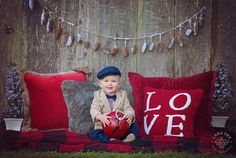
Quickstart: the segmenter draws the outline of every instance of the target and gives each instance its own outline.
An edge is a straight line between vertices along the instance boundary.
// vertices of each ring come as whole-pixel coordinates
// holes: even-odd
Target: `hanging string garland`
[[[95,42],[92,48],[96,51],[102,47],[100,42],[98,41],[98,37],[104,38],[107,42],[106,44],[110,43],[108,41],[112,41],[114,44],[112,49],[109,49],[108,46],[103,46],[103,50],[105,54],[110,54],[113,56],[115,56],[119,50],[121,50],[124,57],[128,57],[129,53],[134,54],[137,52],[137,47],[136,40],[144,40],[141,49],[141,53],[145,53],[148,49],[149,52],[156,50],[157,54],[158,53],[162,52],[165,45],[168,51],[173,48],[176,43],[181,47],[185,47],[182,38],[182,29],[186,24],[187,28],[185,31],[185,35],[188,37],[192,35],[197,36],[198,34],[198,30],[202,27],[204,19],[203,18],[203,12],[206,8],[204,7],[192,16],[182,21],[176,26],[164,31],[160,32],[156,32],[149,35],[138,37],[118,37],[108,36],[101,34],[99,34],[97,30],[95,33],[84,29],[79,26],[80,24],[76,25],[66,20],[65,20],[63,16],[59,16],[58,13],[51,10],[40,0],[39,1],[43,9],[40,19],[41,25],[46,25],[46,32],[51,33],[53,29],[53,18],[56,18],[58,21],[56,26],[56,30],[54,33],[54,38],[55,40],[59,39],[62,33],[62,23],[66,24],[70,26],[70,30],[68,38],[67,38],[65,46],[70,47],[73,42],[73,37],[72,33],[71,28],[76,26],[78,31],[76,38],[77,43],[84,44],[84,48],[90,48],[90,42],[88,39],[89,34],[95,36]],[[162,40],[162,35],[169,33],[169,41],[165,44]],[[30,9],[34,9],[34,0],[28,0],[28,2]],[[124,41],[124,46],[120,49],[119,49],[117,45],[117,41]],[[87,34],[86,40],[84,42],[81,32]],[[152,39],[159,36],[159,40],[156,44]],[[173,33],[176,29],[178,31],[176,40]],[[150,43],[146,42],[150,37]],[[131,44],[130,49],[128,43],[129,41]]]

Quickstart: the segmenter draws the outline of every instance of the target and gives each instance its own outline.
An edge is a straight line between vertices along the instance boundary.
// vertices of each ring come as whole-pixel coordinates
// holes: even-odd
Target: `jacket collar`
[[[108,100],[105,93],[101,90],[100,91],[99,96],[102,101],[109,110],[110,111],[112,111]],[[116,111],[119,106],[119,105],[121,102],[122,95],[122,91],[120,90],[119,89],[116,93],[116,98],[115,105],[113,111]]]

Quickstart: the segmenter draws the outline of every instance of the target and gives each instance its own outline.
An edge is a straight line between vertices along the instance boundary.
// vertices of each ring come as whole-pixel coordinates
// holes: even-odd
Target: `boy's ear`
[[[124,82],[124,80],[120,79],[119,88],[121,88],[123,86]]]
[[[99,86],[100,88],[101,86],[101,81],[100,78],[97,82],[97,83]]]

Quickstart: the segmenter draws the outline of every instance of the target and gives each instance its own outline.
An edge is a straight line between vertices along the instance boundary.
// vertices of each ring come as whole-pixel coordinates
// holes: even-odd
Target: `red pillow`
[[[140,131],[141,136],[145,136],[162,135],[166,136],[185,137],[194,137],[193,127],[196,114],[202,100],[203,90],[199,89],[193,90],[169,90],[157,89],[146,87],[144,90],[144,97],[143,112],[142,110],[143,116],[143,122],[141,128],[141,133]]]
[[[31,118],[30,127],[32,128],[36,128],[40,130],[45,130],[63,128],[68,128],[68,116],[67,109],[61,89],[61,85],[64,80],[71,80],[86,81],[86,74],[82,72],[78,73],[75,72],[71,73],[62,73],[47,75],[43,75],[36,73],[24,73],[24,77],[29,95],[30,103],[30,120]]]
[[[193,76],[185,77],[174,78],[164,77],[145,77],[137,73],[131,72],[128,73],[129,80],[132,88],[133,97],[134,103],[134,107],[136,115],[136,121],[138,125],[141,125],[143,121],[143,117],[141,111],[143,111],[143,107],[144,101],[143,97],[144,95],[144,88],[147,87],[151,87],[161,89],[184,90],[202,89],[203,91],[203,98],[200,107],[200,109],[197,114],[195,121],[194,127],[194,131],[197,136],[202,136],[207,135],[212,131],[211,127],[212,105],[212,100],[214,92],[214,85],[215,81],[216,73],[215,71],[207,71],[209,72],[204,72]]]

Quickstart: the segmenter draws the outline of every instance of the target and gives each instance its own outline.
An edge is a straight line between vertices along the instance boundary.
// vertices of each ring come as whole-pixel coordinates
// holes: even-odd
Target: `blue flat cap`
[[[107,76],[112,75],[117,75],[121,76],[121,72],[120,71],[117,67],[113,66],[109,66],[107,67],[106,67],[102,69],[97,73],[97,77],[98,79],[102,79]]]

